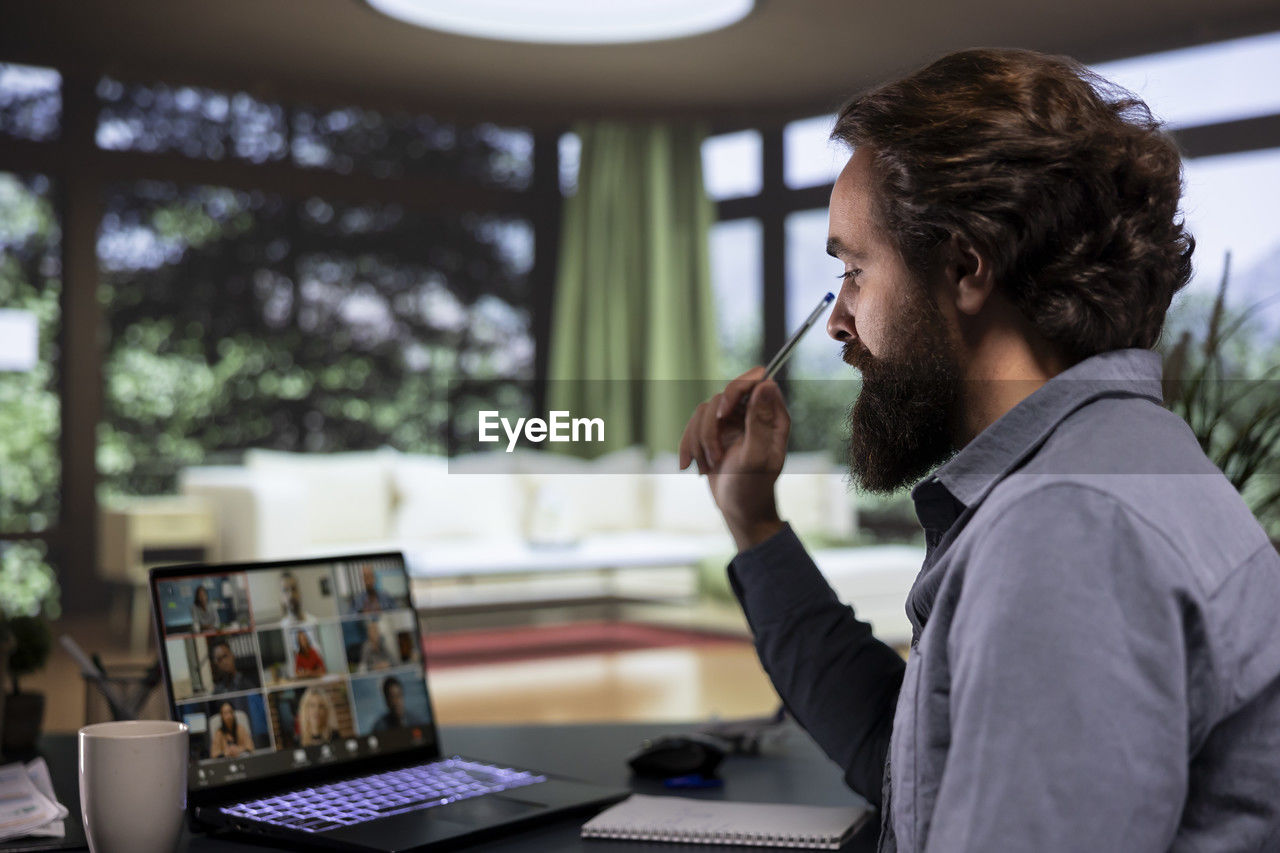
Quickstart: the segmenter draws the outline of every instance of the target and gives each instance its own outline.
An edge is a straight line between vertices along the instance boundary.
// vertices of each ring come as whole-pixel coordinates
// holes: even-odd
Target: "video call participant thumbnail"
[[[191,730],[191,752],[194,759],[223,759],[240,758],[253,752],[270,749],[270,737],[264,702],[261,696],[255,695],[232,697],[181,707],[180,714]]]
[[[365,735],[426,725],[430,721],[429,705],[423,680],[420,674],[410,671],[402,670],[395,673],[352,680],[352,691],[357,713],[360,734]]]
[[[353,736],[355,731],[350,700],[345,684],[314,684],[305,688],[276,691],[267,695],[277,726],[275,730],[277,749],[289,749],[318,745]]]
[[[294,672],[296,678],[318,677],[327,674],[328,670],[324,659],[317,648],[308,631],[300,629],[293,632],[294,642]]]
[[[225,700],[218,705],[217,715],[213,719],[213,725],[210,732],[210,758],[238,757],[252,751],[253,747],[252,729],[247,719],[238,719],[233,704]]]
[[[380,571],[374,561],[343,565],[339,571],[339,580],[343,595],[344,613],[370,614],[408,608],[410,605],[408,591],[404,583],[403,575],[398,567]]]
[[[309,626],[338,616],[338,602],[331,568],[297,568],[285,570],[250,573],[249,587],[255,624],[260,628],[277,625],[285,629],[301,626]]]
[[[257,636],[261,658],[264,686],[273,687],[299,680],[314,679],[345,672],[347,668],[342,626],[337,623],[325,623],[291,629],[269,628],[258,632]]]
[[[414,616],[412,612],[403,610],[392,613],[344,623],[342,628],[350,672],[363,673],[387,669],[418,659],[418,655],[415,646]]]
[[[250,625],[248,588],[243,573],[213,578],[182,578],[160,583],[158,587],[165,634],[169,636],[183,634],[204,634],[221,631],[242,630]]]
[[[193,633],[200,633],[215,630],[220,626],[221,620],[216,610],[210,604],[207,588],[202,585],[195,588],[194,593],[194,599],[190,609],[191,617],[191,629]]]
[[[256,659],[252,649],[252,634],[240,634],[233,637],[217,637],[208,643],[213,693],[226,693],[258,689],[260,685]],[[241,654],[232,648],[233,639],[241,649]],[[250,648],[245,652],[246,643]]]

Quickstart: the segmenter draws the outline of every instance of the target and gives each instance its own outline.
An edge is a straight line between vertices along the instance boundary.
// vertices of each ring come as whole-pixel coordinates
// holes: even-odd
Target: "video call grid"
[[[376,683],[381,694],[384,678],[395,677],[412,703],[421,709],[407,712],[408,726],[428,725],[430,715],[417,637],[416,615],[408,603],[407,589],[397,595],[382,591],[382,582],[387,574],[401,581],[403,571],[393,561],[380,573],[378,561],[361,561],[353,563],[337,562],[324,566],[274,569],[254,573],[260,595],[271,589],[277,590],[280,615],[261,622],[256,616],[270,608],[255,601],[247,572],[196,575],[160,581],[163,596],[185,582],[198,581],[205,590],[205,610],[210,606],[208,587],[231,587],[231,596],[218,594],[218,611],[230,600],[237,618],[241,609],[234,604],[242,597],[244,619],[234,618],[207,631],[182,630],[187,624],[170,625],[171,619],[165,619],[165,649],[173,672],[174,644],[203,639],[207,653],[214,640],[245,637],[256,668],[257,685],[245,689],[220,691],[211,682],[209,692],[196,698],[189,696],[174,702],[184,717],[201,708],[205,715],[204,762],[211,751],[218,706],[234,699],[232,710],[265,720],[266,745],[253,747],[248,754],[268,754],[299,746],[285,741],[276,729],[281,720],[272,698],[292,693],[299,701],[304,690],[317,685],[329,692],[331,713],[349,716],[351,732],[340,732],[335,719],[327,719],[337,739],[364,734],[389,712],[389,705],[358,701],[357,694],[370,692],[366,683]],[[288,659],[302,629],[320,649],[327,673],[284,678],[267,670],[260,637],[270,632],[279,632],[284,660],[271,662],[288,670]],[[323,575],[333,591],[324,594],[336,604],[331,614],[312,611],[302,619],[289,620],[282,587],[286,573],[297,579]],[[390,631],[380,628],[382,644],[396,647],[397,662],[369,667],[357,662],[355,671],[348,650],[367,635],[369,622],[389,625]],[[320,638],[326,625],[342,630],[340,643],[326,650]],[[374,590],[355,587],[354,576],[367,567],[374,573]],[[360,610],[356,602],[377,602],[371,609]],[[346,585],[337,581],[344,568],[349,572]],[[238,662],[247,656],[243,648],[234,656]],[[200,596],[192,589],[193,604],[200,604]],[[358,634],[345,626],[366,626]],[[194,614],[190,626],[197,626]]]

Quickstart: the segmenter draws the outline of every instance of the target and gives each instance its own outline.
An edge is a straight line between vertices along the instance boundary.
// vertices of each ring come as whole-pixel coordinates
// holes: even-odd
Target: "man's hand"
[[[725,520],[739,550],[744,550],[769,538],[781,529],[773,488],[784,462],[791,420],[777,384],[771,380],[763,381],[764,369],[756,366],[729,383],[724,390],[699,405],[687,425],[679,446],[680,469],[696,461],[699,472],[707,475],[713,497]],[[744,412],[740,405],[745,396],[748,400]]]

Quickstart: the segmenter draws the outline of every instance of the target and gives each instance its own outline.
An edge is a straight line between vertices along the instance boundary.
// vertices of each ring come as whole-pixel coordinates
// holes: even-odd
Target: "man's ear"
[[[957,312],[962,315],[972,316],[979,313],[994,292],[995,284],[990,262],[970,242],[953,234],[943,248],[943,262],[946,281]]]

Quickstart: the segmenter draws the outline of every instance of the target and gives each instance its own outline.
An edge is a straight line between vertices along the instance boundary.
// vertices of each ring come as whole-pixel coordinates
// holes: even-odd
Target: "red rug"
[[[735,633],[681,628],[629,622],[582,622],[559,625],[451,632],[426,636],[423,643],[428,669],[511,662],[552,657],[673,647],[702,646],[720,644],[750,645],[750,639]]]

